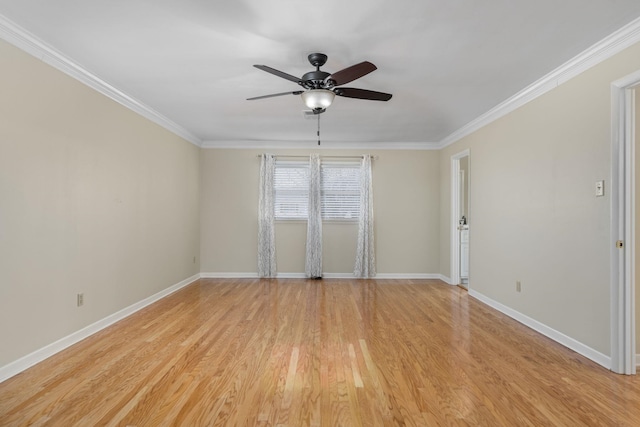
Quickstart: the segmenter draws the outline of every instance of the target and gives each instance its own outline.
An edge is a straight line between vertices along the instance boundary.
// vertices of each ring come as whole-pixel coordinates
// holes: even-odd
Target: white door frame
[[[451,268],[450,277],[452,285],[457,285],[461,283],[460,272],[460,234],[458,230],[458,222],[460,218],[460,159],[470,155],[470,150],[467,149],[451,156],[451,219],[450,223],[451,227],[451,231],[450,235],[451,241],[450,245],[451,249]],[[469,162],[469,170],[470,168],[470,160]]]
[[[636,373],[635,312],[635,119],[635,102],[634,87],[640,85],[640,71],[612,83],[611,89],[612,97],[612,150],[611,201],[611,349],[611,370],[618,373],[631,375]],[[617,247],[617,240],[623,243],[622,248]]]

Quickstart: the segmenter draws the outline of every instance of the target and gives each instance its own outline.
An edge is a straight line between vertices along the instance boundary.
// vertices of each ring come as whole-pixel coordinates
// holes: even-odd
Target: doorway
[[[451,284],[460,286],[469,289],[470,277],[469,261],[470,259],[470,202],[470,151],[467,149],[451,157]]]

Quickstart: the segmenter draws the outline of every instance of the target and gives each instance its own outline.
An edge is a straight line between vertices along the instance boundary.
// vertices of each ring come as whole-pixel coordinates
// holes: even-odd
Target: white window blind
[[[275,219],[294,219],[303,220],[307,219],[308,213],[309,168],[307,164],[296,162],[281,162],[277,161],[276,164],[274,177],[275,197]]]
[[[360,197],[359,192],[360,164],[355,162],[336,162],[334,163],[323,163],[321,167],[321,175],[322,219],[327,220],[358,220]],[[279,220],[306,220],[308,213],[309,170],[306,162],[277,161],[274,178],[275,194],[275,218]]]
[[[323,219],[332,220],[357,220],[359,216],[360,196],[359,188],[360,172],[360,165],[357,163],[350,163],[346,164],[329,164],[323,165],[321,169],[322,189],[322,204],[321,206]]]

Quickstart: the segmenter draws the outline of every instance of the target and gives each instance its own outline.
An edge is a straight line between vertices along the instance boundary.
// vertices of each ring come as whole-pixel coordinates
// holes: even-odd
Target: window
[[[298,219],[302,220],[307,219],[308,210],[309,169],[307,164],[295,162],[284,162],[276,161],[274,178],[275,196],[275,219]]]
[[[323,163],[321,167],[321,175],[322,219],[327,220],[336,220],[357,221],[359,216],[360,196],[359,192],[360,164],[353,162],[336,162],[334,163]],[[280,220],[307,220],[308,211],[309,169],[307,163],[300,162],[278,161],[276,165],[274,178],[275,194],[275,219]]]
[[[360,198],[359,184],[360,178],[360,165],[351,163],[345,164],[334,163],[321,166],[321,178],[322,188],[321,192],[322,200],[322,218],[329,220],[357,220],[359,216]]]

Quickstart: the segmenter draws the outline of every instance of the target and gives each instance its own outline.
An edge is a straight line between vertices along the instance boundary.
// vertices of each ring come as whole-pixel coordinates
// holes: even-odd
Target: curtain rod
[[[364,155],[354,156],[342,156],[328,155],[322,156],[322,155],[319,157],[323,158],[327,158],[348,159],[362,159]],[[308,155],[274,155],[274,157],[289,158],[305,158],[305,159],[309,157]],[[374,155],[371,156],[373,160],[377,160],[379,156],[373,156]],[[261,158],[264,154],[258,154],[257,157]]]

